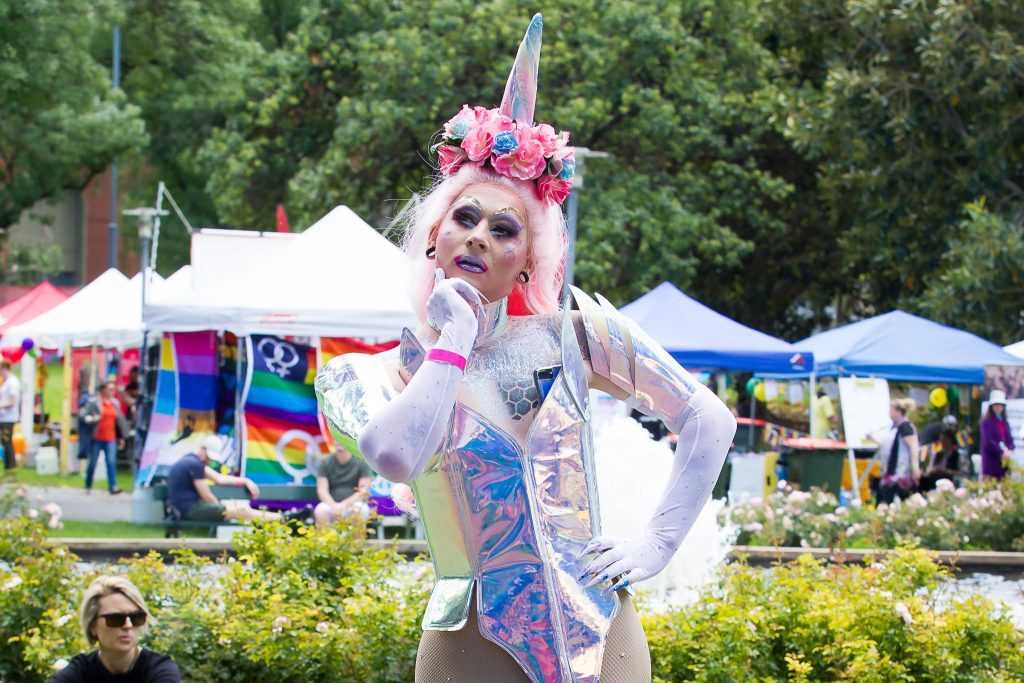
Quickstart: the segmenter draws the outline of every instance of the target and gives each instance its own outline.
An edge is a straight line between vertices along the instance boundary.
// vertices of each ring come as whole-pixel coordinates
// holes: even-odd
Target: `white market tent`
[[[40,315],[7,331],[10,338],[32,338],[38,347],[52,349],[64,348],[67,343],[77,346],[95,345],[110,348],[122,348],[140,345],[142,336],[142,277],[139,273],[130,280],[117,269],[111,268],[60,304]],[[154,293],[167,293],[167,282],[157,274],[153,274],[150,286]]]
[[[1020,358],[1024,358],[1024,340],[1021,341],[1004,347],[1003,346],[1004,351],[1009,353]]]
[[[348,336],[368,338],[396,338],[404,327],[417,326],[408,297],[408,261],[401,251],[348,208],[340,205],[302,233],[266,233],[238,230],[201,230],[192,234],[190,275],[180,274],[181,281],[189,279],[189,287],[154,288],[154,296],[148,297],[144,316],[148,329],[161,331],[227,330],[237,335],[264,334],[314,336]]]

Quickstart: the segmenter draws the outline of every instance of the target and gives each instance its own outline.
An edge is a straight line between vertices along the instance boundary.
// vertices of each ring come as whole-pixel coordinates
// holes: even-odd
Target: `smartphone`
[[[540,401],[543,402],[558,376],[561,370],[561,366],[551,366],[536,369],[533,374]]]

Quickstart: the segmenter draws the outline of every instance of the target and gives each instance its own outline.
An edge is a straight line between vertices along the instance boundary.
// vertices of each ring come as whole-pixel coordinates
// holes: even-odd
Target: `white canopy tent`
[[[1024,358],[1024,340],[1021,341],[1004,347],[1003,346],[1004,351],[1021,358]]]
[[[317,336],[349,336],[369,338],[397,338],[402,328],[417,325],[408,297],[408,261],[402,252],[348,208],[340,205],[302,233],[265,233],[237,230],[202,230],[192,234],[190,287],[155,288],[144,313],[148,329],[159,331],[227,330],[240,336],[262,334]]]
[[[140,345],[142,336],[142,277],[139,273],[130,280],[118,270],[111,268],[60,304],[31,320],[8,331],[8,338],[32,338],[38,347],[56,349],[70,343],[74,346],[88,346],[95,345],[110,348],[122,348]],[[153,274],[150,286],[154,294],[167,294],[173,289],[159,274]],[[178,287],[184,284],[180,277],[176,282]]]

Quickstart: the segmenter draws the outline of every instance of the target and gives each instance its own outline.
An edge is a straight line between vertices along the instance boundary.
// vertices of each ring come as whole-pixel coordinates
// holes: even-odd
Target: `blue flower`
[[[558,176],[561,180],[570,181],[574,176],[576,166],[576,162],[572,160],[566,159],[562,161],[562,169]]]
[[[500,155],[512,153],[518,148],[519,144],[513,132],[509,131],[504,131],[495,136],[494,142],[492,146],[492,153]]]
[[[461,117],[451,124],[451,137],[458,140],[464,139],[470,131],[472,127],[472,123],[465,117]]]

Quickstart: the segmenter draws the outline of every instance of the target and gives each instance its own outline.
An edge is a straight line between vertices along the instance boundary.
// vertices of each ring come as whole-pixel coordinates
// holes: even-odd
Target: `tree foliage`
[[[117,156],[140,146],[147,139],[139,108],[127,102],[123,93],[111,87],[109,67],[97,61],[92,45],[93,38],[102,32],[109,36],[115,15],[112,2],[96,0],[85,7],[71,0],[0,0],[0,229],[15,223],[23,210],[67,188],[81,188]]]
[[[821,327],[901,307],[1005,341],[1021,334],[1020,261],[998,252],[1018,242],[1024,218],[1024,16],[1015,0],[639,0],[629,3],[568,0],[547,9],[537,118],[572,132],[572,143],[612,155],[586,164],[586,184],[580,195],[576,282],[623,304],[666,279],[744,323],[793,339]],[[75,88],[96,87],[107,99],[75,98],[75,102],[106,102],[106,120],[128,115],[106,136],[82,135],[83,116],[57,130],[79,150],[77,172],[86,176],[139,138],[140,115],[152,139],[137,158],[134,201],[149,202],[157,179],[164,179],[194,223],[270,229],[276,204],[284,203],[294,226],[307,226],[337,204],[346,204],[382,230],[409,195],[430,183],[427,150],[440,125],[464,103],[496,106],[532,6],[519,1],[247,0],[228,4],[172,0],[123,4],[125,92],[138,109],[122,105],[104,84],[111,7],[98,0],[88,18],[53,18],[65,4],[53,0],[4,5],[7,15],[40,27],[37,48],[60,21],[75,21],[75,30],[59,48],[89,53],[76,62]],[[36,64],[12,48],[0,55],[2,73],[22,72],[26,96],[5,83],[4,107],[33,111],[32,97],[57,97],[58,83],[35,77]],[[28,165],[23,203],[70,182],[50,167],[65,156],[43,156]],[[184,262],[188,242],[167,232],[161,247],[164,270]],[[0,153],[17,161],[6,150],[17,124],[0,123]],[[28,40],[12,30],[13,45]],[[82,36],[93,33],[91,53]]]

